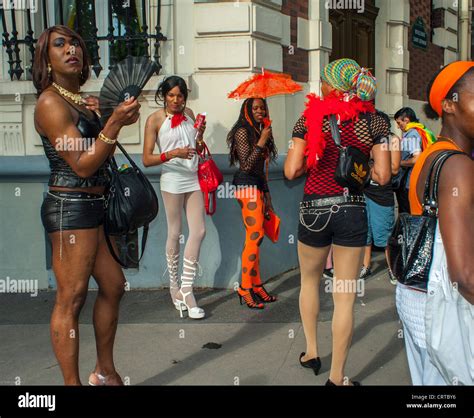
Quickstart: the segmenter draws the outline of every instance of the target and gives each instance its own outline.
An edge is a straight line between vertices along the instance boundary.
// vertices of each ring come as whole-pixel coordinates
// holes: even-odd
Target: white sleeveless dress
[[[186,193],[200,190],[200,187],[197,174],[198,166],[198,156],[194,155],[193,159],[174,158],[167,162],[161,164],[162,169],[160,181],[160,186],[161,190],[169,193],[178,194]],[[196,148],[196,143],[195,138],[197,131],[194,127],[194,122],[187,114],[186,119],[177,127],[171,129],[171,117],[167,116],[158,133],[157,144],[160,153],[166,152],[178,148],[183,148],[187,146],[192,148]]]

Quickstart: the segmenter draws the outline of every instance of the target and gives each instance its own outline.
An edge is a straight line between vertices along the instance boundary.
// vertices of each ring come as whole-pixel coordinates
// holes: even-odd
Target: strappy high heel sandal
[[[197,306],[191,307],[186,301],[187,296],[193,296],[193,283],[196,277],[197,271],[197,267],[195,267],[200,265],[197,261],[191,261],[184,257],[183,274],[181,277],[181,288],[179,291],[183,299],[177,299],[178,307],[179,312],[180,310],[180,317],[183,318],[183,311],[188,310],[188,317],[192,319],[201,319],[205,317],[205,311],[201,308]],[[188,293],[183,291],[184,287],[185,288],[189,289]]]
[[[248,308],[253,309],[264,309],[264,304],[259,302],[252,288],[242,288],[240,285],[237,293],[239,297],[240,305],[242,305],[243,304],[242,299],[244,300]]]
[[[271,303],[277,301],[277,297],[268,293],[262,284],[259,285],[255,285],[253,286],[253,290],[256,295],[262,302],[267,303]]]
[[[164,273],[163,276],[168,272],[169,274],[170,292],[173,304],[177,310],[180,310],[180,304],[175,296],[179,291],[178,269],[179,267],[179,254],[166,254],[167,265],[167,269]],[[187,310],[186,304],[182,308],[182,310]]]

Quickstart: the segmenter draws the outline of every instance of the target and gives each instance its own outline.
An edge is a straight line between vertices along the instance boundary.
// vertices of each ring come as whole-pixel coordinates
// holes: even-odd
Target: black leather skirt
[[[85,229],[96,228],[103,223],[105,214],[105,200],[104,196],[96,194],[80,192],[65,192],[49,191],[43,202],[41,209],[41,217],[44,228],[49,233],[66,230]]]

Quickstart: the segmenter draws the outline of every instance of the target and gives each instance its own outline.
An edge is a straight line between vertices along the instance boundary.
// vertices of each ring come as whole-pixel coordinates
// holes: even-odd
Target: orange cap
[[[450,64],[441,71],[436,78],[431,88],[429,100],[431,106],[439,116],[442,116],[442,102],[446,97],[447,94],[456,83],[470,68],[474,67],[474,62],[470,61],[457,61]]]

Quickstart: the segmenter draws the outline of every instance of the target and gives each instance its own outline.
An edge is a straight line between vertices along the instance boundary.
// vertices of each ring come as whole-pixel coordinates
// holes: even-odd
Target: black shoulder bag
[[[341,144],[340,132],[335,115],[330,115],[329,120],[332,137],[339,151],[339,158],[334,178],[338,184],[354,192],[361,192],[365,186],[370,174],[369,159],[363,152],[356,147],[352,146],[343,147]]]
[[[423,215],[413,215],[406,213],[400,214],[388,242],[389,264],[392,272],[399,282],[407,286],[426,291],[427,287],[430,269],[432,263],[434,243],[438,210],[438,188],[441,169],[448,158],[454,155],[463,153],[459,151],[444,151],[437,155],[430,168],[425,185],[423,200]],[[431,180],[434,172],[434,181]]]
[[[110,160],[110,169],[111,179],[106,198],[106,211],[104,223],[104,232],[107,244],[110,252],[113,257],[122,267],[127,268],[127,265],[121,261],[119,257],[115,252],[110,241],[110,236],[121,236],[129,234],[142,227],[144,228],[142,237],[141,254],[138,260],[131,260],[137,265],[142,258],[145,248],[149,227],[149,225],[158,214],[158,199],[153,187],[150,182],[124,149],[122,145],[117,142],[118,147],[130,163],[131,167],[119,171],[116,161],[113,157]]]

